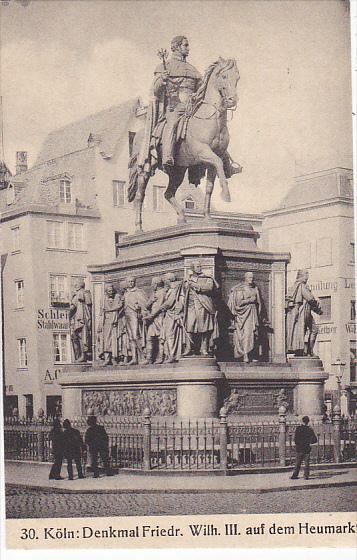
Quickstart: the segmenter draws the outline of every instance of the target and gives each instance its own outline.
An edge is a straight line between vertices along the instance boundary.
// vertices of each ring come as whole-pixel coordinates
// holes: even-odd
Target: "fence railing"
[[[152,418],[148,410],[144,411],[144,417],[110,417],[98,418],[98,423],[104,424],[109,437],[109,450],[112,467],[143,470],[178,471],[225,471],[234,469],[275,467],[292,465],[295,460],[294,432],[298,423],[289,421],[283,406],[276,421],[261,423],[242,423],[228,419],[224,407],[220,412],[220,418],[202,419],[164,419]],[[312,423],[318,442],[312,446],[311,457],[311,464],[337,463],[344,461],[357,462],[357,427],[346,423],[341,417],[340,410],[336,406],[331,423]],[[46,462],[50,461],[52,456],[52,445],[50,437],[50,422],[13,422],[9,423],[5,421],[4,432],[5,458],[10,459]],[[72,418],[72,426],[80,430],[83,438],[87,427],[86,417]]]

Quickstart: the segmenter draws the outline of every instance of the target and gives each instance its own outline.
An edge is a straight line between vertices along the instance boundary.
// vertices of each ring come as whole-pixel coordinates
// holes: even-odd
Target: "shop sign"
[[[328,324],[324,324],[322,325],[318,325],[318,334],[335,334],[337,331],[337,327],[333,325]]]
[[[345,323],[346,332],[349,334],[356,334],[356,324],[355,322]]]
[[[62,371],[61,367],[53,370],[47,369],[46,370],[43,381],[46,384],[51,384],[57,381],[58,377],[58,376]]]
[[[37,328],[40,330],[46,329],[53,330],[69,330],[69,317],[68,310],[52,309],[43,309],[38,309],[37,316]]]
[[[355,289],[355,278],[343,278],[331,280],[309,280],[308,285],[312,292],[316,294],[320,292],[336,292],[340,289]]]

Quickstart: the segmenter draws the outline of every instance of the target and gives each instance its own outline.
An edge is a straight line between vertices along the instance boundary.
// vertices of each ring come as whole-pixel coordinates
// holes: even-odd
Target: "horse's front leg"
[[[210,164],[214,167],[220,182],[221,190],[221,198],[226,202],[231,202],[230,192],[228,186],[228,182],[224,172],[223,163],[221,159],[218,155],[213,152],[208,144],[201,144],[197,150],[198,159],[204,163]]]
[[[173,168],[169,175],[169,183],[166,191],[164,195],[166,200],[167,200],[177,213],[178,219],[178,223],[186,223],[186,217],[183,209],[177,201],[175,195],[178,188],[181,184],[183,180],[186,170],[186,168],[179,167],[177,168]]]
[[[135,217],[135,232],[143,232],[142,221],[142,211],[145,194],[146,187],[148,180],[143,174],[139,174],[137,179],[138,185],[137,192],[135,198],[134,204],[136,212]]]
[[[211,201],[212,194],[214,187],[214,183],[216,176],[216,171],[214,167],[212,166],[208,166],[207,171],[206,189],[204,205],[204,215],[206,219],[210,219]]]

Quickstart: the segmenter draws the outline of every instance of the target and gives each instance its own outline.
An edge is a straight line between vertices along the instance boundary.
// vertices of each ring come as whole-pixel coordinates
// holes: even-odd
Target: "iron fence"
[[[150,417],[149,412],[143,417],[106,417],[98,418],[98,423],[104,424],[109,437],[109,451],[112,467],[140,470],[175,471],[225,471],[234,469],[259,468],[292,465],[295,460],[294,432],[298,423],[287,421],[285,410],[280,410],[278,420],[261,423],[241,423],[227,418],[225,410],[221,409],[220,418],[202,419],[166,419]],[[9,423],[5,420],[4,438],[6,459],[47,462],[52,460],[52,446],[50,436],[51,422],[43,419],[39,422],[16,421],[12,419]],[[317,437],[317,444],[312,446],[311,464],[320,464],[337,463],[343,461],[356,462],[357,427],[353,424],[346,424],[337,410],[331,423],[311,423]],[[71,419],[72,426],[79,429],[83,438],[87,425],[85,416]]]

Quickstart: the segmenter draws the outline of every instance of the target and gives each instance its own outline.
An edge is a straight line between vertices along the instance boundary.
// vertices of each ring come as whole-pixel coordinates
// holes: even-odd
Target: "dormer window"
[[[184,201],[184,206],[186,210],[193,210],[196,208],[196,204],[194,200],[191,196],[188,196]]]
[[[14,203],[15,201],[15,189],[13,184],[11,183],[10,182],[7,188],[7,205],[10,205]]]
[[[71,203],[72,199],[71,187],[72,187],[71,181],[68,179],[61,179],[60,182],[60,202],[65,203]]]

